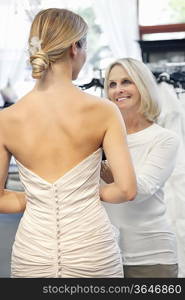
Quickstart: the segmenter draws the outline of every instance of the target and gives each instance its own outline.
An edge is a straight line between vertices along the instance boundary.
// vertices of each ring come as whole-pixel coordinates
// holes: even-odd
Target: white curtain
[[[139,40],[139,31],[137,13],[137,0],[100,0],[98,1],[94,0],[93,5],[95,12],[102,26],[104,32],[106,36],[115,59],[125,57],[130,57],[142,60],[141,55],[140,47],[137,41]]]
[[[24,71],[26,67],[26,61],[27,57],[26,48],[29,29],[29,23],[24,11],[21,6],[21,2],[14,0],[8,0],[0,2],[0,35],[1,36],[0,43],[0,89],[6,88],[8,81],[11,86],[19,81],[23,81],[25,75]]]

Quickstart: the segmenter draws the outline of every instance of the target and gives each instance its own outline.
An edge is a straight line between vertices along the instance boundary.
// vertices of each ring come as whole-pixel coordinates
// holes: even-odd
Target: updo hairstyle
[[[67,50],[75,41],[78,47],[82,47],[85,42],[88,27],[86,23],[81,16],[78,15],[73,12],[66,9],[53,8],[49,8],[41,11],[36,15],[32,23],[30,32],[29,41],[30,62],[32,66],[32,77],[39,80],[42,76],[50,66],[51,64],[64,57]]]

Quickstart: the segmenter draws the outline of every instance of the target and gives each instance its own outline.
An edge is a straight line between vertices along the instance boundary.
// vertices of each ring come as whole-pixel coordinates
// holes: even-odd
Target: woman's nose
[[[126,90],[122,87],[124,86],[118,85],[117,84],[116,91],[118,93],[122,93]]]

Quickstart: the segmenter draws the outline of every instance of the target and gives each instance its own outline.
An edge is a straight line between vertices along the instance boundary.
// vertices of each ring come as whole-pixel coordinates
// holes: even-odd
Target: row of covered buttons
[[[60,233],[61,235],[60,226],[60,221],[59,214],[60,210],[59,206],[58,193],[57,185],[55,184],[54,184],[54,191],[56,207],[56,217],[57,233],[57,240],[58,252],[57,256],[58,254],[58,267],[59,265],[58,270],[58,277],[61,277],[62,274],[61,273],[62,270],[61,265],[61,257],[60,240]]]

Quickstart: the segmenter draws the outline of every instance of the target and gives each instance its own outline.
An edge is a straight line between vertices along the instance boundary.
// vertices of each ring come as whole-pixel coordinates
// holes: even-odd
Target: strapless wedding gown
[[[27,168],[17,161],[21,181],[24,186],[27,200],[27,206],[19,224],[12,250],[11,269],[11,277],[28,278],[32,277],[39,278],[74,277],[72,278],[92,277],[96,278],[105,277],[123,277],[123,270],[120,252],[112,226],[105,210],[99,198],[99,186],[102,149],[99,148],[66,173],[52,184],[48,182]]]

